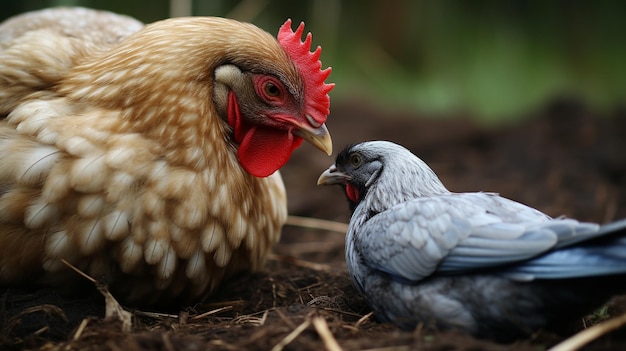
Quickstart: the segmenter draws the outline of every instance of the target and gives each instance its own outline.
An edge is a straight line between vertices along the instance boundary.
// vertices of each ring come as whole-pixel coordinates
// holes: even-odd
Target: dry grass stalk
[[[98,290],[102,293],[105,298],[105,319],[112,320],[119,320],[122,324],[122,332],[130,332],[132,329],[132,314],[124,309],[112,295],[104,285],[98,284],[97,286]]]
[[[366,349],[361,350],[363,351],[407,351],[411,350],[411,347],[407,345],[402,345],[398,346],[391,346],[378,348]]]
[[[333,268],[329,265],[322,264],[303,260],[295,258],[295,257],[272,254],[268,257],[271,260],[293,264],[298,266],[312,269],[318,271],[331,271]]]
[[[165,318],[178,319],[179,315],[170,314],[154,312],[143,311],[139,310],[135,310],[134,312],[136,316],[149,317],[147,318],[160,319]]]
[[[263,315],[260,317],[255,317],[254,314],[250,315],[243,315],[236,318],[232,320],[233,323],[239,325],[246,325],[261,326],[265,324],[269,310],[262,311]],[[258,312],[257,314],[261,313],[262,312]]]
[[[355,324],[355,328],[359,328],[361,325],[373,316],[374,312],[372,311],[365,315],[360,318]]]
[[[235,346],[228,343],[223,340],[219,339],[217,339],[209,341],[209,344],[215,346],[228,349],[228,350],[232,350],[237,351],[241,349],[240,347]]]
[[[216,308],[227,306],[238,306],[245,305],[246,301],[240,299],[238,300],[218,301],[208,303],[204,306]]]
[[[23,318],[30,314],[35,313],[43,313],[47,315],[54,315],[62,319],[63,321],[68,322],[68,319],[63,310],[57,306],[49,304],[43,304],[24,309],[18,314],[9,319],[6,323],[2,328],[4,333],[8,333],[21,323]],[[39,335],[47,331],[48,327],[46,325],[40,329],[34,332],[33,335]]]
[[[625,313],[617,317],[607,320],[584,330],[561,342],[547,351],[573,351],[581,349],[585,345],[598,338],[622,326],[626,325],[626,313]]]
[[[106,342],[106,346],[107,346],[109,350],[114,351],[124,351],[119,347],[118,347],[114,341],[115,340],[109,340]]]
[[[312,322],[316,330],[323,342],[325,346],[328,351],[342,351],[342,349],[332,334],[325,319],[319,316],[313,318]]]
[[[232,304],[231,306],[226,306],[209,311],[206,312],[195,316],[190,318],[192,320],[196,320],[204,318],[208,316],[233,309],[233,308]]]
[[[290,255],[297,256],[307,254],[311,254],[323,252],[327,252],[338,249],[343,249],[343,240],[334,240],[330,241],[311,241],[292,243],[280,243],[281,251],[285,252],[289,252]]]
[[[342,234],[346,233],[348,228],[348,224],[332,221],[320,219],[307,217],[292,216],[288,216],[286,224],[288,225],[300,227],[305,228],[335,232]]]
[[[124,309],[108,290],[106,286],[80,270],[65,260],[61,259],[62,262],[71,269],[95,284],[96,287],[105,298],[105,319],[112,320],[119,320],[122,324],[122,332],[130,332],[132,329],[132,314]]]
[[[282,351],[286,345],[287,345],[297,338],[302,332],[308,328],[311,323],[310,319],[308,317],[304,322],[297,327],[290,333],[286,336],[277,344],[270,350],[273,351]]]
[[[238,345],[240,347],[236,350],[240,350],[245,349],[245,345],[251,345],[260,340],[268,337],[274,330],[270,330],[269,328],[258,328],[258,330],[253,333],[250,337],[245,340],[242,344]]]
[[[95,284],[99,284],[98,283],[95,279],[83,272],[79,269],[64,259],[61,259],[62,263],[66,265],[66,266],[85,278]]]
[[[89,318],[84,318],[81,322],[75,333],[74,332],[73,340],[77,340],[81,337],[82,333],[88,324],[89,322]]]
[[[48,330],[49,332],[49,328],[48,326],[44,326],[34,332],[33,335],[37,336],[47,332]]]
[[[280,309],[276,309],[274,310],[281,320],[291,329],[295,329],[296,327],[296,326],[290,319],[285,316],[283,312]]]
[[[354,317],[362,317],[361,314],[336,308],[323,307],[322,310],[340,314],[346,315]],[[368,316],[363,316],[366,317]]]
[[[169,334],[165,333],[164,332],[161,336],[163,342],[163,346],[164,346],[166,351],[176,351],[176,350],[172,343],[170,339]]]

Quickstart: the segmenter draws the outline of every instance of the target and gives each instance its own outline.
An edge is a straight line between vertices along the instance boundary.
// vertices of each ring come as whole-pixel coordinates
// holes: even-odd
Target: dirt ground
[[[104,302],[101,296],[65,298],[50,290],[0,289],[0,350],[240,350],[315,350],[332,349],[332,339],[344,350],[543,350],[568,337],[544,332],[506,346],[456,333],[419,328],[412,332],[403,332],[393,326],[379,323],[348,278],[343,255],[344,235],[332,231],[286,226],[280,243],[263,271],[238,277],[225,283],[217,294],[208,301],[174,311],[140,311],[129,309],[134,315],[131,332],[124,332],[121,323],[104,319]],[[375,139],[388,139],[404,145],[428,162],[451,191],[493,191],[538,208],[554,216],[562,215],[603,223],[626,216],[626,109],[597,114],[575,100],[562,98],[554,100],[522,122],[488,129],[478,126],[463,116],[436,119],[400,112],[388,113],[359,101],[334,104],[328,124],[337,152],[347,143]],[[282,172],[289,195],[289,208],[292,215],[317,218],[347,223],[349,219],[347,204],[338,188],[316,187],[316,178],[334,161],[305,144],[294,155]],[[591,342],[585,350],[626,350],[626,327]],[[616,316],[626,310],[626,303],[616,300],[601,315]],[[594,322],[592,317],[571,322],[580,329]]]

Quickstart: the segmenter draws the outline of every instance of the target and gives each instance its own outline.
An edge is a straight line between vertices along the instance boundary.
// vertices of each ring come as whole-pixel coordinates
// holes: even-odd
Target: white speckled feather
[[[73,280],[83,282],[60,262],[62,258],[89,274],[105,281],[115,296],[126,302],[141,305],[201,300],[213,291],[225,276],[262,267],[287,218],[286,192],[279,173],[259,178],[243,166],[227,113],[228,109],[223,94],[226,84],[246,92],[237,96],[245,122],[255,125],[278,107],[261,100],[250,76],[262,73],[279,79],[289,93],[289,106],[309,106],[311,102],[303,90],[306,83],[295,62],[274,36],[250,24],[216,17],[201,17],[169,19],[145,26],[134,19],[106,12],[74,8],[58,8],[29,13],[0,23],[0,117],[0,190],[0,284],[40,283],[72,286]],[[232,82],[216,80],[215,72],[221,65],[239,66],[240,74]],[[321,97],[327,99],[328,86],[322,83]]]

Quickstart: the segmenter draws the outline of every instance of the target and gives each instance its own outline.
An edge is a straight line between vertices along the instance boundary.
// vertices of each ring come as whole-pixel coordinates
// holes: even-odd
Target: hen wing
[[[182,296],[198,298],[213,290],[224,276],[243,270],[258,269],[277,240],[286,217],[286,196],[279,173],[259,180],[244,172],[221,135],[216,133],[206,143],[213,149],[214,163],[202,169],[191,169],[165,157],[164,143],[127,129],[121,111],[114,106],[100,107],[59,95],[54,89],[66,72],[79,63],[86,52],[105,49],[142,26],[137,21],[114,17],[90,24],[89,16],[98,14],[88,9],[82,22],[79,10],[52,10],[39,19],[44,22],[58,15],[69,27],[44,29],[44,25],[27,24],[30,15],[0,24],[3,40],[0,55],[0,211],[0,284],[33,283],[50,280],[62,283],[59,275],[67,271],[59,259],[64,258],[91,276],[105,280],[129,301],[141,304],[151,304]],[[81,29],[71,29],[75,21],[93,29],[106,26],[109,33],[119,33],[109,39],[101,33],[91,37]],[[119,32],[106,23],[120,23]]]
[[[108,12],[81,8],[53,8],[23,14],[11,18],[0,24],[0,118],[6,117],[24,98],[32,94],[39,98],[44,98],[50,95],[49,89],[59,83],[66,75],[68,71],[78,63],[85,54],[108,49],[143,27],[142,23],[132,18]]]
[[[61,169],[57,164],[66,157],[54,140],[58,135],[53,126],[47,126],[47,122],[62,114],[69,115],[75,112],[69,106],[36,102],[56,98],[54,88],[81,59],[86,53],[98,50],[105,50],[143,27],[142,23],[132,18],[107,12],[80,8],[55,8],[26,13],[13,17],[0,24],[0,165],[0,223],[1,227],[0,246],[3,250],[0,260],[0,278],[3,282],[18,280],[40,269],[46,243],[44,226],[50,224],[50,218],[61,215],[62,209],[55,205],[46,205],[43,200],[41,186],[55,168],[52,177],[62,175],[59,179],[67,179],[70,173],[68,169]],[[5,119],[11,112],[18,116],[13,123]],[[60,196],[54,193],[53,186],[48,186],[48,196]],[[70,208],[75,201],[67,204]]]

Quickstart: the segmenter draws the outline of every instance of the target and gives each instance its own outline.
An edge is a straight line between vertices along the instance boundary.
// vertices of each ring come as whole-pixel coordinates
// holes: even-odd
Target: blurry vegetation
[[[338,84],[331,94],[335,101],[355,97],[377,102],[387,108],[414,108],[429,114],[447,114],[463,110],[486,121],[522,116],[527,111],[538,107],[551,97],[563,95],[582,99],[595,108],[607,110],[624,107],[626,103],[626,1],[542,1],[504,0],[500,1],[328,0],[293,1],[289,0],[173,0],[180,6],[172,7],[178,13],[189,11],[195,15],[213,15],[230,17],[255,23],[273,34],[288,16],[296,22],[306,21],[308,30],[314,33],[314,44],[323,46],[322,64],[334,66],[331,80]],[[60,5],[76,5],[105,9],[127,14],[147,22],[169,17],[171,3],[167,0],[28,0],[1,3],[0,8],[4,17],[28,10]]]

